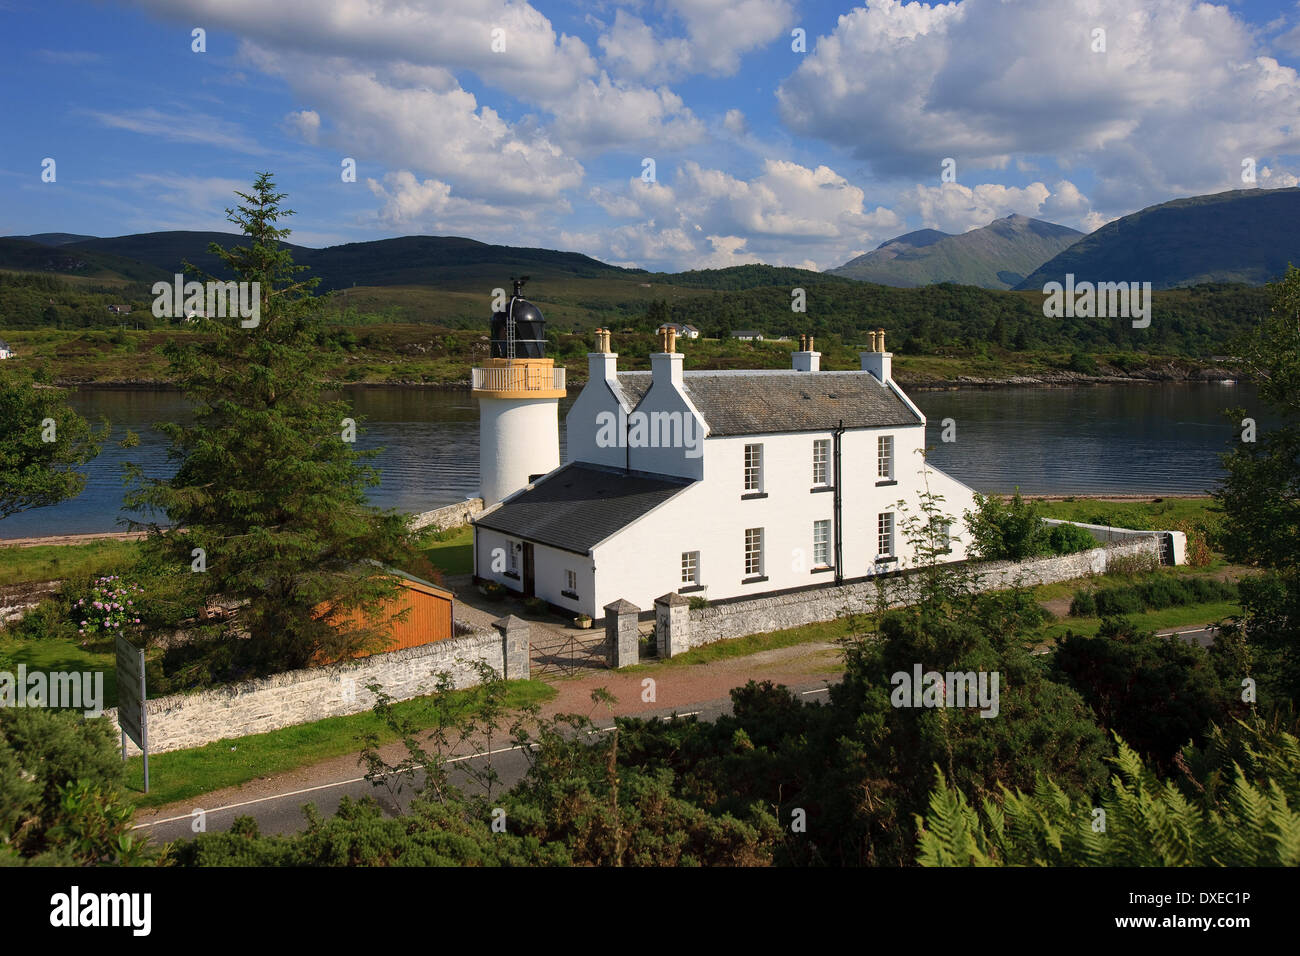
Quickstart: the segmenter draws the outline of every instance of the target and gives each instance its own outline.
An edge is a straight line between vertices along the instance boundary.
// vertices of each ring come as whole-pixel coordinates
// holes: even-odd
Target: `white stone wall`
[[[262,733],[298,724],[370,710],[376,699],[365,686],[376,682],[396,701],[432,693],[439,671],[450,671],[458,688],[478,682],[471,662],[484,661],[500,674],[505,672],[503,637],[494,629],[429,644],[380,654],[333,666],[291,671],[260,679],[189,694],[180,694],[149,700],[146,705],[150,753],[158,753],[201,746],[215,741]],[[116,707],[104,712],[117,727]],[[128,754],[138,754],[140,750],[127,740]]]
[[[763,633],[841,618],[854,611],[869,611],[876,606],[879,585],[884,585],[887,595],[899,593],[902,585],[894,579],[863,581],[842,586],[812,590],[690,610],[690,631],[685,643],[690,647],[756,633]],[[1158,556],[1159,545],[1155,533],[1147,532],[1145,537],[1065,556],[1041,558],[1023,562],[992,562],[978,567],[980,587],[985,590],[1003,589],[1018,583],[1029,586],[1075,579],[1091,574],[1102,574],[1114,558],[1142,554]]]
[[[412,516],[408,523],[411,530],[419,530],[431,526],[441,530],[460,527],[468,523],[473,516],[481,512],[484,507],[483,499],[477,497]]]

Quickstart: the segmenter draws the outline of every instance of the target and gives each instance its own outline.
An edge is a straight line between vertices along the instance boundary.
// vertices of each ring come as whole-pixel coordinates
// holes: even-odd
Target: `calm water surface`
[[[1269,419],[1258,408],[1253,387],[1210,385],[1135,385],[1045,389],[1000,389],[910,393],[930,421],[927,438],[934,464],[981,491],[1010,491],[1017,486],[1026,493],[1200,493],[1210,488],[1222,473],[1216,456],[1235,433],[1220,410],[1241,405],[1265,427]],[[370,498],[378,505],[416,512],[461,500],[476,493],[478,481],[478,411],[469,393],[414,388],[352,389],[344,393],[364,425],[356,447],[385,449],[375,461],[383,476]],[[177,393],[136,390],[86,390],[70,394],[70,402],[88,418],[108,417],[114,435],[87,469],[87,490],[70,502],[10,517],[0,522],[0,538],[120,530],[123,461],[133,461],[154,477],[169,474],[165,438],[151,427],[157,422],[183,420],[187,408]],[[116,445],[128,427],[140,435],[140,445],[126,450]],[[956,442],[941,442],[942,419],[955,420]],[[571,400],[561,403],[561,440],[563,421]]]

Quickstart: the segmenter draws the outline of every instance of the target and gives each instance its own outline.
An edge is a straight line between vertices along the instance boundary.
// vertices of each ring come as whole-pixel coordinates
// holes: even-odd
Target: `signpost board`
[[[119,633],[116,639],[116,672],[118,707],[118,720],[122,733],[122,759],[126,760],[126,741],[128,737],[138,745],[143,753],[144,789],[147,794],[149,789],[147,718],[145,707],[146,695],[144,651],[135,647]]]

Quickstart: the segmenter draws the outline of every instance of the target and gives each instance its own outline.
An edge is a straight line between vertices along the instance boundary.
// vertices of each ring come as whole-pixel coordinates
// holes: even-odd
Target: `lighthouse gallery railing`
[[[561,390],[565,388],[565,369],[520,365],[522,366],[472,368],[472,388],[476,390],[497,391],[544,391]]]

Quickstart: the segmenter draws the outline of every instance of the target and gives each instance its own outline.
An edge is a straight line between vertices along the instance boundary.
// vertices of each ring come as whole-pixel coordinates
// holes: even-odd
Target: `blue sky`
[[[1295,186],[1300,166],[1300,9],[1292,2],[1201,4],[1183,0],[973,0],[935,5],[874,0],[859,6],[791,0],[655,0],[575,4],[489,0],[138,0],[132,3],[0,0],[0,130],[0,236],[59,231],[106,236],[169,229],[230,230],[222,211],[259,170],[271,170],[295,211],[293,240],[315,246],[412,234],[463,235],[484,241],[576,250],[618,264],[672,270],[755,262],[830,268],[903,232],[925,227],[958,233],[1015,212],[1087,230],[1157,201],[1233,188]],[[343,159],[356,160],[356,182],[341,181]],[[55,159],[56,181],[41,181],[43,159]],[[941,181],[943,159],[955,160],[955,182]],[[205,30],[205,52],[192,51],[195,27]],[[1255,183],[1241,181],[1244,160],[1253,160]],[[804,51],[792,50],[796,28],[806,35]],[[492,50],[493,29],[503,30],[504,49]],[[646,158],[654,159],[654,182],[643,181]]]

